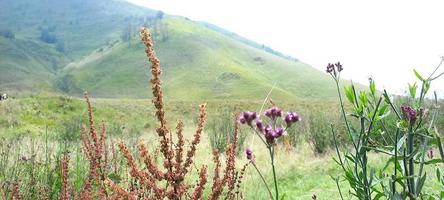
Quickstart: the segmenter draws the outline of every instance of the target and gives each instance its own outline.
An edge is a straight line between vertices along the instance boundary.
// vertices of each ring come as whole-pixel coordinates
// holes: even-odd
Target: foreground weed
[[[417,84],[409,85],[410,95],[407,102],[400,106],[395,105],[391,98],[385,90],[383,94],[379,94],[376,90],[375,82],[370,78],[369,92],[362,91],[358,93],[353,84],[345,88],[345,95],[352,106],[352,112],[347,115],[340,88],[340,74],[343,69],[340,63],[328,64],[327,71],[335,81],[337,88],[345,126],[353,146],[352,150],[341,154],[336,139],[335,144],[338,158],[334,160],[339,164],[343,171],[343,176],[353,190],[350,194],[359,199],[415,199],[422,198],[429,195],[422,192],[427,175],[424,171],[425,165],[435,162],[424,160],[430,145],[429,140],[433,138],[432,131],[435,121],[437,101],[429,107],[425,98],[429,90],[431,82],[442,75],[433,76],[441,65],[441,63],[428,78],[423,78],[415,70],[415,74],[421,82],[421,89],[417,98]],[[387,158],[385,167],[377,172],[375,167],[368,163],[368,154],[371,150],[385,155],[380,158]],[[393,121],[385,120],[391,115],[390,107],[396,118],[395,124],[386,124]],[[337,184],[342,199],[343,195],[339,187],[339,178],[334,178]],[[337,134],[332,125],[331,128],[334,140]],[[374,140],[377,137],[383,137],[382,142]],[[435,111],[430,118],[429,114],[431,110]],[[353,125],[358,124],[358,129]],[[351,120],[349,116],[357,121]],[[393,164],[393,168],[388,167]]]
[[[255,168],[265,185],[271,197],[269,198],[279,200],[279,194],[278,183],[276,175],[275,158],[275,149],[277,142],[278,138],[286,134],[286,130],[290,127],[296,122],[300,121],[301,117],[297,113],[293,112],[288,112],[283,119],[283,112],[279,107],[274,106],[263,112],[267,119],[263,122],[256,112],[245,112],[241,115],[239,119],[240,123],[248,125],[261,140],[264,145],[268,149],[272,168],[274,184],[274,198],[262,174],[256,165],[254,158],[252,149],[247,149],[246,152],[247,157]]]

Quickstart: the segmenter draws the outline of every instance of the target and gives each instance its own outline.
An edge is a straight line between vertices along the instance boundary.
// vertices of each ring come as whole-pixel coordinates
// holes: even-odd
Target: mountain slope
[[[330,98],[335,96],[334,89],[327,75],[305,64],[276,52],[261,48],[255,43],[217,27],[204,23],[191,21],[186,18],[167,15],[157,11],[135,6],[125,2],[113,0],[97,0],[82,4],[86,0],[69,0],[61,2],[54,0],[45,0],[38,3],[31,0],[24,0],[19,3],[12,0],[8,0],[0,2],[0,18],[7,19],[0,23],[0,30],[8,29],[15,33],[15,39],[0,36],[0,57],[3,58],[0,64],[0,87],[13,90],[25,88],[35,90],[50,90],[80,96],[84,90],[90,91],[94,96],[114,98],[122,97],[137,98],[146,98],[150,95],[147,85],[149,81],[147,60],[137,34],[137,29],[144,24],[153,28],[156,50],[163,66],[163,78],[166,96],[170,99],[191,100],[214,99],[234,99],[257,100],[263,99],[267,92],[275,85],[273,99]],[[56,37],[56,42],[48,41],[43,32]],[[29,59],[22,60],[17,55],[25,55]],[[30,19],[19,17],[20,13]],[[63,45],[60,49],[60,40]]]

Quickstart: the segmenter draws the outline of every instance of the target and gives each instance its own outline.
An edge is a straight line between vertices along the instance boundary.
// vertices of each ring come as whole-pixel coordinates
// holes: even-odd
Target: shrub
[[[230,111],[225,111],[225,113],[217,115],[210,119],[207,126],[207,132],[210,142],[212,149],[220,153],[224,153],[229,144],[233,142],[235,138],[233,134],[235,128],[235,124],[230,120],[236,117],[228,112]],[[240,132],[238,140],[238,144],[236,150],[236,155],[239,155],[243,150],[245,140],[247,135],[243,132]]]
[[[52,44],[57,42],[57,38],[55,34],[48,31],[49,30],[43,29],[45,30],[41,30],[40,38],[43,42],[50,43]]]
[[[431,82],[444,74],[435,74],[444,61],[444,56],[440,64],[428,78],[423,78],[418,72],[414,71],[416,76],[422,84],[418,97],[416,84],[409,85],[409,95],[408,100],[400,105],[396,104],[385,90],[382,95],[376,91],[376,86],[373,80],[369,79],[369,90],[358,92],[353,85],[345,87],[345,96],[352,107],[351,114],[347,114],[339,87],[340,74],[343,69],[340,63],[328,64],[327,71],[332,77],[336,84],[346,130],[352,142],[352,150],[347,150],[341,154],[336,139],[335,146],[337,153],[337,163],[342,168],[344,178],[352,189],[351,195],[359,199],[378,199],[382,198],[389,199],[422,199],[430,195],[421,191],[426,183],[427,174],[424,169],[425,165],[444,161],[440,159],[436,160],[425,160],[430,145],[429,140],[433,138],[433,130],[436,130],[435,123],[438,102],[435,92],[435,102],[429,103],[425,98],[430,88]],[[377,173],[375,167],[368,159],[368,154],[370,150],[387,155],[379,157],[386,161],[385,167]],[[396,121],[386,119],[391,114],[395,115]],[[342,193],[339,186],[339,178],[335,178],[342,199]],[[334,140],[336,133],[332,124],[331,129]],[[387,127],[387,123],[392,123],[393,129]],[[441,138],[437,137],[437,143],[440,143]],[[377,136],[383,140],[376,141]]]
[[[61,53],[65,53],[65,45],[63,40],[59,39],[58,41],[57,39],[56,46],[56,50]]]
[[[318,154],[322,154],[327,152],[330,149],[334,148],[334,142],[332,137],[331,136],[330,129],[328,124],[322,122],[328,121],[327,116],[326,118],[325,114],[318,112],[320,113],[315,113],[305,117],[305,120],[309,128],[309,131],[307,136],[307,140],[312,146],[314,152]]]
[[[4,30],[0,30],[0,36],[2,36],[9,39],[15,39],[15,35],[14,32],[8,29]]]

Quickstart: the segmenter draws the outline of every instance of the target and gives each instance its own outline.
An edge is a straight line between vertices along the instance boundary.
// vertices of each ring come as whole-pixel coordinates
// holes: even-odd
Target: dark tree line
[[[0,30],[0,36],[2,36],[6,38],[13,39],[15,39],[15,35],[13,31],[8,29],[4,30]]]

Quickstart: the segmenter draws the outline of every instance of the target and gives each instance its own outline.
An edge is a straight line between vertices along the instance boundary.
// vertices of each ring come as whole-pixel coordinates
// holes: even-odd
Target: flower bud
[[[293,112],[288,112],[285,118],[285,121],[287,125],[287,127],[289,127],[294,123],[302,120],[301,119],[301,118],[297,113]]]
[[[409,106],[401,106],[401,110],[403,114],[405,119],[412,125],[416,122],[417,118],[417,114],[418,114],[416,110]]]
[[[248,160],[251,160],[253,157],[253,151],[249,148],[247,148],[246,151],[246,156]]]
[[[262,132],[264,131],[264,126],[261,120],[259,119],[257,119],[256,122],[256,126],[259,131]]]

